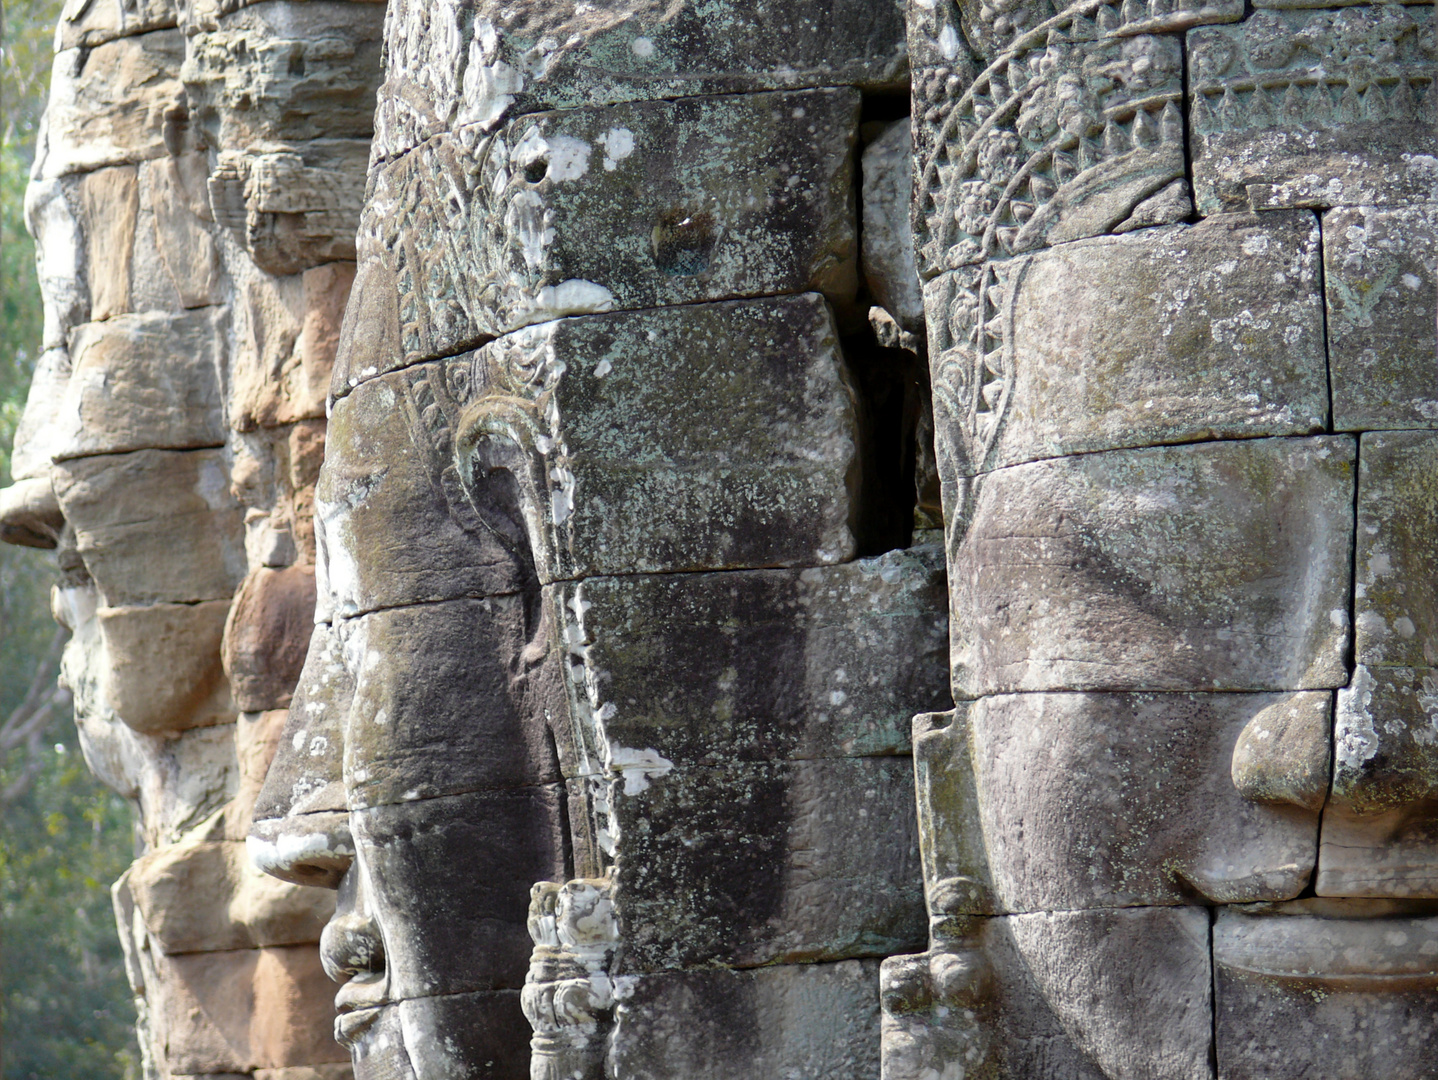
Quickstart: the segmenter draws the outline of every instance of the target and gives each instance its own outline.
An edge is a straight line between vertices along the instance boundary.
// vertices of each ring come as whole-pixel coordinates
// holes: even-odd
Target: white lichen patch
[[[1366,665],[1358,665],[1355,669],[1351,686],[1338,691],[1335,752],[1339,765],[1358,771],[1378,753],[1379,741],[1371,709],[1376,682]]]

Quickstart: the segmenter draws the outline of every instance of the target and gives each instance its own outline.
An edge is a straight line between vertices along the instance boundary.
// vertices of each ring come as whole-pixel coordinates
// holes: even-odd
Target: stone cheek
[[[851,301],[857,284],[852,152],[859,103],[856,91],[838,89],[630,104],[539,114],[514,120],[490,136],[471,129],[439,136],[375,172],[359,235],[359,292],[383,309],[350,310],[345,356],[368,342],[357,326],[383,310],[394,323],[383,340],[400,353],[349,364],[337,374],[336,393],[368,375],[418,360],[447,356],[508,330],[566,315],[815,290],[842,306]]]
[[[1020,694],[984,698],[916,742],[921,831],[932,908],[947,913],[996,913],[1190,903],[1195,894],[1217,904],[1289,898],[1300,893],[1312,871],[1318,831],[1318,807],[1256,804],[1237,791],[1229,775],[1235,745],[1245,727],[1286,711],[1303,710],[1327,730],[1330,708],[1328,693],[1289,694]],[[1311,747],[1326,778],[1327,739]]]
[[[1333,687],[1345,683],[1355,446],[1347,437],[1226,442],[1092,454],[1016,466],[978,478],[965,532],[950,557],[954,689],[960,698],[1009,691],[1062,689],[1253,690]]]
[[[1203,222],[1067,244],[1028,257],[949,272],[927,285],[931,362],[941,466],[947,480],[1039,458],[1201,439],[1303,434],[1324,430],[1328,412],[1317,221],[1310,213],[1223,215]]]

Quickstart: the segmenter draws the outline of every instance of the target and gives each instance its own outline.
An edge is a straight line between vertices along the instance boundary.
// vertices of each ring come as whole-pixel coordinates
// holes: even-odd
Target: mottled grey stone
[[[1196,203],[1201,214],[1221,209],[1385,205],[1438,201],[1438,137],[1428,115],[1433,56],[1431,12],[1426,8],[1384,4],[1333,11],[1261,11],[1234,27],[1202,27],[1187,34],[1187,55],[1192,69],[1190,118]]]
[[[559,781],[560,763],[549,725],[559,723],[564,710],[557,656],[547,656],[539,624],[538,604],[517,595],[383,609],[345,622],[338,630],[348,669],[354,673],[355,689],[344,734],[346,793],[351,809]]]
[[[1438,924],[1431,907],[1380,901],[1308,901],[1269,906],[1219,909],[1213,931],[1215,974],[1215,1045],[1219,1076],[1225,1080],[1377,1080],[1381,1078],[1430,1076],[1438,1030],[1434,1016],[1438,1006]]]
[[[904,756],[670,770],[666,763],[651,761],[623,768],[623,778],[609,784],[609,830],[616,853],[616,901],[629,971],[648,971],[708,964],[743,966],[886,955],[922,941],[924,922],[913,808],[912,765]]]
[[[461,476],[476,508],[501,505],[515,486],[540,581],[597,574],[822,564],[850,559],[856,546],[851,521],[860,500],[856,402],[842,363],[836,329],[822,297],[811,295],[559,320],[508,335],[475,353],[472,372],[457,360],[444,368],[455,392],[468,385],[471,396],[455,437]]]
[[[60,459],[150,449],[183,449],[220,446],[225,441],[220,379],[228,317],[226,308],[204,308],[188,312],[126,315],[78,327],[70,336],[71,373],[57,409],[52,456]]]
[[[575,586],[546,590],[561,645],[568,649],[574,725],[592,729],[586,743],[645,749],[681,766],[908,753],[909,721],[915,711],[938,707],[946,701],[947,601],[941,549],[932,545],[838,566],[800,571],[765,570],[710,574],[591,578]]]
[[[1346,682],[1355,445],[1346,436],[1307,439],[1263,439],[1105,452],[1011,467],[979,477],[970,508],[945,508],[950,518],[969,521],[949,556],[954,689],[961,698],[1021,689],[1253,690],[1333,687]]]
[[[1309,213],[1222,216],[1202,222],[1068,244],[1025,258],[954,271],[928,284],[931,366],[941,467],[947,478],[1045,457],[1209,438],[1302,434],[1324,430],[1328,409],[1317,220]]]
[[[947,911],[1014,912],[1190,903],[1195,895],[1220,903],[1292,898],[1308,883],[1318,834],[1318,807],[1258,805],[1243,798],[1230,779],[1228,766],[1241,731],[1264,715],[1299,709],[1328,725],[1329,693],[1300,694],[1022,694],[979,699],[948,726],[923,735],[914,746],[920,796],[921,836],[931,903]],[[978,827],[983,840],[959,851],[953,831]],[[1319,766],[1327,766],[1326,738]]]
[[[955,919],[927,954],[890,958],[883,968],[883,1080],[921,1080],[944,1075],[992,1077],[996,1080],[1213,1080],[1208,912],[1196,907],[1108,909]]]
[[[753,972],[714,969],[641,975],[625,981],[611,1039],[610,1065],[615,1075],[638,1080],[728,1080],[733,1077],[783,1077],[795,1080],[830,1080],[876,1076],[878,1067],[879,1033],[876,962],[851,960],[838,963],[767,967]]]
[[[587,6],[562,4],[518,7],[493,0],[402,0],[391,13],[387,36],[386,81],[380,90],[376,121],[376,148],[382,158],[392,157],[439,133],[472,124],[487,128],[517,114],[636,100],[651,100],[817,86],[859,85],[869,88],[898,88],[907,74],[903,3],[898,0],[844,0],[822,5],[795,5],[766,0],[734,0],[721,4],[682,0],[660,6],[629,0]]]
[[[1335,427],[1339,430],[1438,426],[1438,341],[1435,337],[1438,243],[1438,208],[1431,206],[1394,208],[1364,206],[1330,211],[1323,218],[1329,349]]]
[[[531,944],[526,924],[531,884],[566,877],[562,786],[549,785],[414,801],[353,811],[350,825],[370,882],[370,907],[377,924],[385,928],[384,966],[390,1000],[523,986]]]
[[[418,1080],[434,1077],[446,1080],[530,1080],[528,1045],[529,1028],[520,1006],[520,995],[517,989],[416,998],[400,1002],[398,1008],[404,1043]],[[355,1080],[366,1080],[362,1073]]]
[[[842,305],[852,299],[857,283],[852,148],[857,132],[859,93],[838,89],[614,105],[524,116],[485,136],[472,129],[435,138],[374,172],[358,238],[360,264],[341,353],[350,357],[348,377],[455,353],[509,329],[566,315],[816,290]]]
[[[241,509],[231,497],[222,450],[144,450],[133,453],[94,456],[57,463],[53,471],[54,487],[66,519],[74,531],[78,550],[107,605],[229,600],[245,574]]]
[[[909,207],[913,184],[913,154],[911,124],[907,118],[892,123],[864,149],[861,160],[862,194],[862,219],[861,270],[874,302],[887,311],[906,332],[919,333],[924,331],[924,306],[909,218]]]

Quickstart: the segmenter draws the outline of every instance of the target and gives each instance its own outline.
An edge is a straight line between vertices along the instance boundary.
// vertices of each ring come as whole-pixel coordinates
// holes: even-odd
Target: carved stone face
[[[920,719],[915,743],[932,951],[886,967],[886,1079],[941,1075],[953,1067],[1001,1077],[1162,1076],[1226,1077],[1418,1075],[1425,1066],[1438,965],[1428,944],[1437,916],[1431,758],[1438,553],[1434,551],[1435,196],[1428,164],[1435,135],[1414,94],[1433,62],[1431,12],[1380,8],[1243,13],[1236,8],[1029,10],[1028,16],[940,3],[911,9],[921,208],[920,246],[949,551],[955,713]]]

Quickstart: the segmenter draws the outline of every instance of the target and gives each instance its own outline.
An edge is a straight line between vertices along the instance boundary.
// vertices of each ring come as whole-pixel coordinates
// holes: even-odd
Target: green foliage
[[[43,736],[0,753],[0,793],[29,771],[35,778],[0,809],[0,1049],[4,1080],[119,1080],[136,1075],[138,1054],[132,1030],[134,1013],[110,906],[109,887],[131,858],[131,809],[92,779],[79,752],[68,708],[56,709]],[[53,30],[59,16],[60,0],[0,1],[0,484],[9,483],[10,448],[42,340],[42,317],[32,242],[23,227],[23,198],[48,82]],[[0,725],[13,714],[42,664],[56,629],[48,614],[49,581],[54,577],[52,558],[43,552],[0,546]]]

